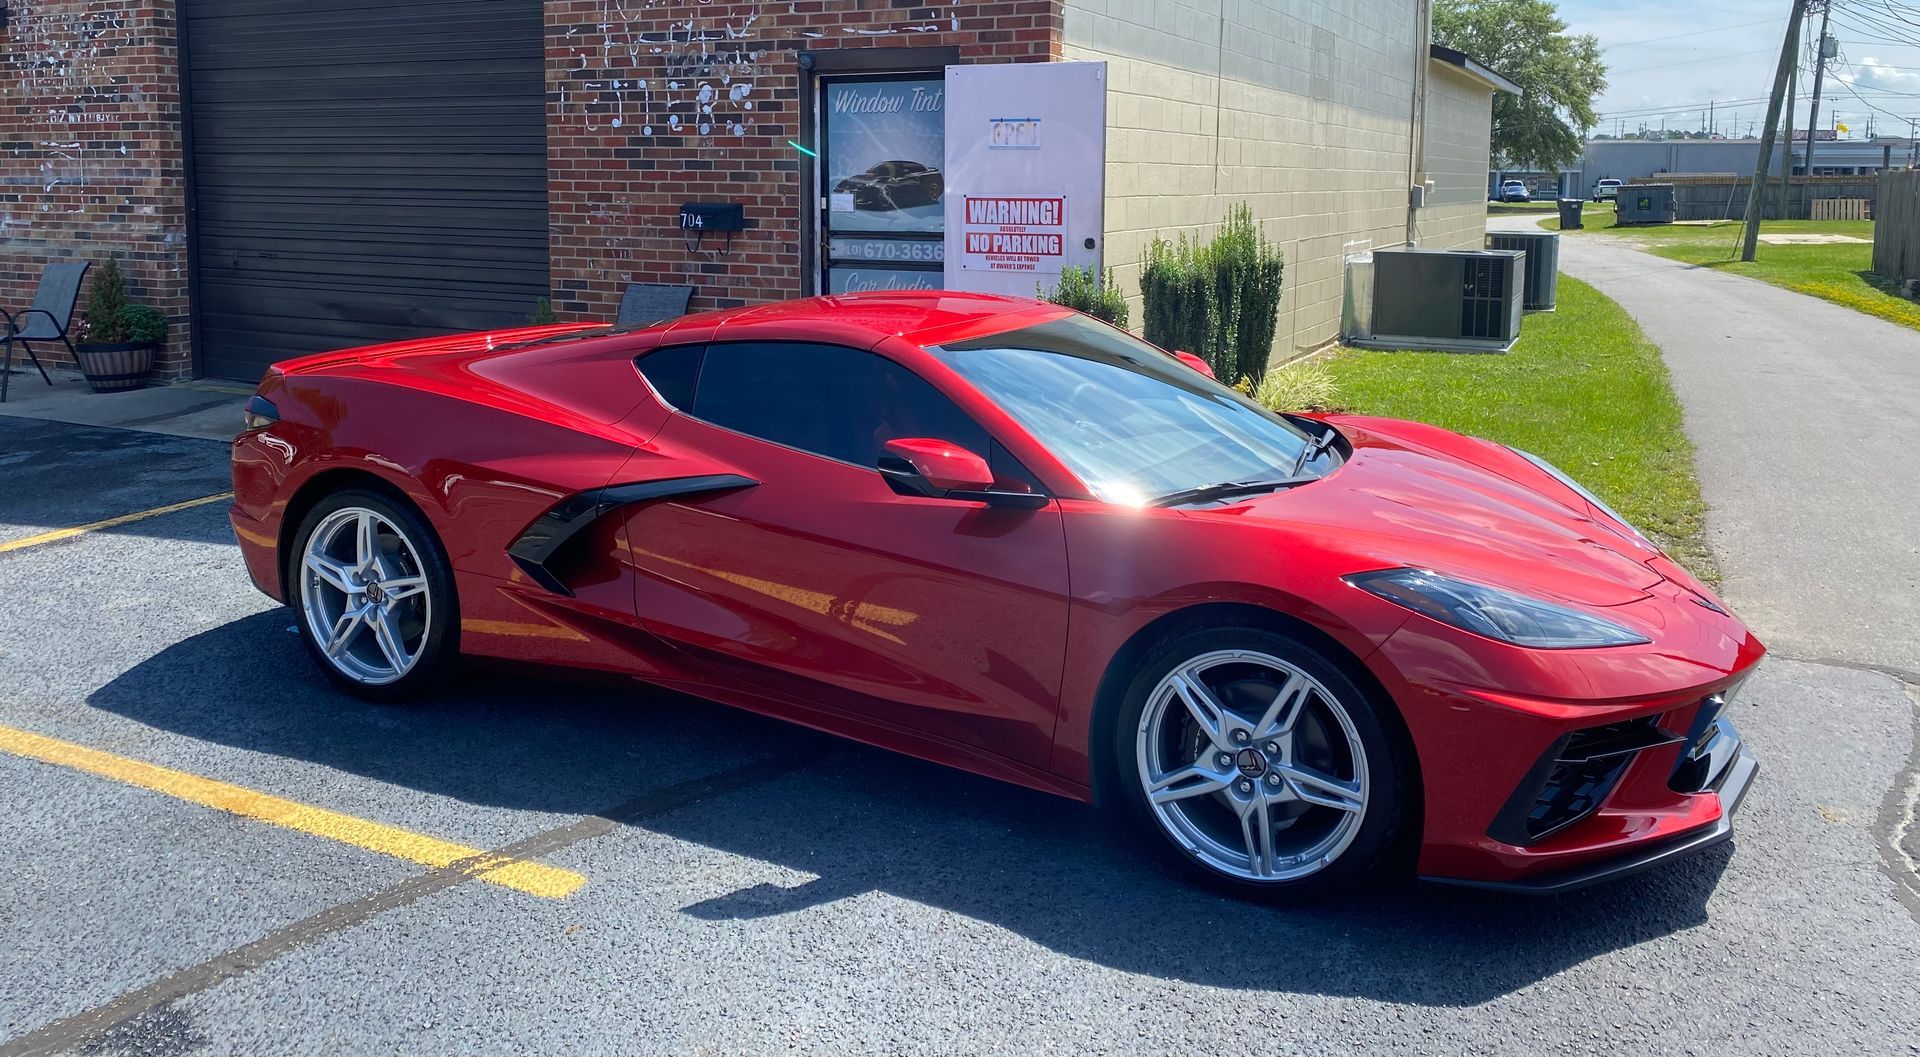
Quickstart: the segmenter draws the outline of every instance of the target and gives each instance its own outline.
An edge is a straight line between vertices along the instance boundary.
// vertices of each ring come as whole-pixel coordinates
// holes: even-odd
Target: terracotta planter
[[[80,369],[95,392],[111,392],[142,388],[152,368],[157,345],[150,343],[128,343],[80,344],[75,348]]]

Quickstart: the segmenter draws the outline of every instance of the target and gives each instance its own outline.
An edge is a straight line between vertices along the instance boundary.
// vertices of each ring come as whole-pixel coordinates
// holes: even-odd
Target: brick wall
[[[167,0],[9,0],[7,28],[0,30],[0,304],[12,310],[28,304],[41,268],[52,258],[117,259],[127,277],[130,300],[153,305],[174,323],[156,372],[164,377],[187,375],[185,216],[174,5]]]
[[[797,296],[802,292],[801,228],[807,222],[802,157],[787,141],[812,145],[812,130],[800,128],[798,52],[872,47],[955,47],[965,62],[1036,61],[1058,58],[1060,0],[924,2],[920,0],[780,0],[700,4],[646,0],[550,0],[546,5],[552,278],[556,312],[563,318],[607,318],[629,281],[695,285],[694,310]],[[701,200],[742,202],[747,226],[724,256],[709,235],[703,250],[689,251],[676,225],[680,203]]]

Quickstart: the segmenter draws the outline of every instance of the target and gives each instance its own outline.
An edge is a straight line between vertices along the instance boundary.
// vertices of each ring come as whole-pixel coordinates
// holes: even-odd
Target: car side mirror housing
[[[1211,379],[1216,377],[1214,372],[1210,365],[1202,358],[1185,350],[1176,350],[1173,354],[1175,358],[1189,367]]]
[[[885,443],[877,461],[877,468],[897,494],[984,502],[990,505],[1037,508],[1046,505],[1048,498],[1041,493],[998,489],[989,465],[983,457],[957,444],[934,438],[898,438]]]

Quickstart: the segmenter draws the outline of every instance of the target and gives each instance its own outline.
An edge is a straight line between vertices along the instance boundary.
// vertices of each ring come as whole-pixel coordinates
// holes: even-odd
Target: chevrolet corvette
[[[576,323],[417,340],[286,360],[267,373],[233,445],[233,524],[253,583],[288,607],[317,666],[349,692],[386,701],[429,695],[467,656],[606,671],[1115,810],[1171,859],[1226,887],[1284,901],[1402,875],[1519,892],[1560,892],[1660,864],[1721,840],[1757,769],[1726,708],[1765,650],[1718,598],[1571,477],[1531,454],[1425,425],[1360,415],[1276,415],[1138,338],[1065,308],[1021,299],[934,291],[826,297],[693,315],[635,330]]]

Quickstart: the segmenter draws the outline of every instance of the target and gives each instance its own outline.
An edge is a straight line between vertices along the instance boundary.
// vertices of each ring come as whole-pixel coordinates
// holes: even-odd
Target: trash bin
[[[1583,228],[1582,215],[1584,200],[1579,198],[1558,198],[1560,224],[1561,230],[1579,229]]]

